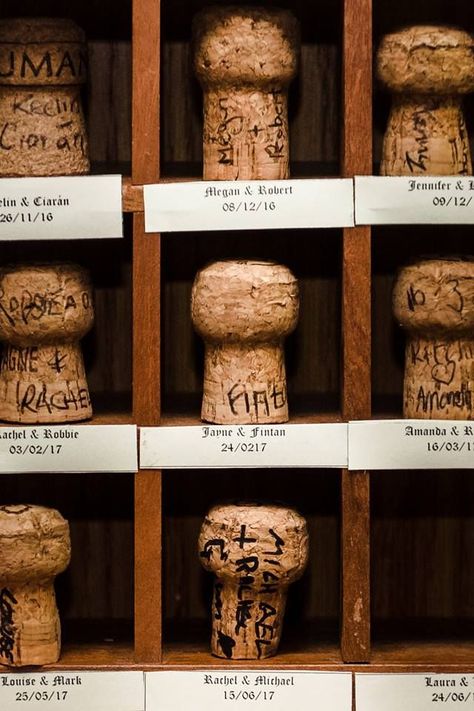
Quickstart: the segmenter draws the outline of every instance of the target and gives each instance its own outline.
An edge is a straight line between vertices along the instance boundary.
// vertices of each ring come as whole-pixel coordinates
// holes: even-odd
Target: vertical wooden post
[[[343,236],[343,297],[342,301],[343,359],[342,411],[344,420],[369,418],[371,413],[371,250],[370,227],[345,228]],[[369,474],[365,472],[342,472],[342,524],[341,528],[342,572],[342,617],[341,650],[345,662],[364,662],[370,659],[370,543]],[[342,172],[345,177],[372,173],[372,0],[344,0],[343,78],[344,104],[343,114],[344,126]]]
[[[160,239],[158,235],[145,234],[143,213],[135,213],[133,224],[133,405],[134,421],[139,425],[156,425],[160,421]],[[132,137],[132,184],[156,183],[160,174],[160,92],[160,0],[133,0],[133,44]],[[160,662],[162,657],[161,634],[162,625],[161,602],[161,472],[140,470],[135,479],[135,656],[137,662]]]

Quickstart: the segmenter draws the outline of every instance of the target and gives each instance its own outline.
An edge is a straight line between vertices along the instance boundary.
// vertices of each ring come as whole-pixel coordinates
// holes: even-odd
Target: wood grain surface
[[[343,416],[345,420],[369,418],[371,410],[371,229],[364,227],[344,229],[343,248],[342,324],[343,335],[342,406]],[[342,520],[341,536],[342,558],[342,613],[341,646],[342,656],[345,662],[367,662],[370,658],[370,602],[369,475],[365,472],[342,472]],[[344,4],[344,46],[343,65],[344,137],[342,163],[342,173],[349,178],[357,174],[370,174],[372,169],[372,127],[371,116],[372,70],[371,32],[372,0],[346,0]]]

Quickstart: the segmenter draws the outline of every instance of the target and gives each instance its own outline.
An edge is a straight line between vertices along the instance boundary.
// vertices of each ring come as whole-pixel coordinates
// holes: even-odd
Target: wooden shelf
[[[54,474],[6,476],[6,491],[14,498],[48,499],[70,516],[77,543],[71,576],[58,583],[65,633],[61,661],[51,669],[196,669],[265,668],[364,671],[474,671],[471,515],[472,486],[469,473],[379,473],[370,480],[370,472],[324,471],[319,478],[298,470],[226,471],[143,471],[123,477],[79,475],[56,480]],[[93,174],[121,174],[125,239],[61,245],[52,241],[4,245],[4,261],[41,256],[78,260],[91,269],[97,289],[95,333],[83,340],[95,416],[84,425],[199,426],[203,349],[192,328],[189,313],[190,290],[197,270],[210,260],[246,255],[275,259],[291,266],[301,284],[301,317],[297,332],[286,341],[291,424],[401,418],[403,338],[391,317],[391,286],[395,273],[407,259],[429,251],[470,253],[473,231],[466,227],[361,227],[338,230],[292,230],[150,235],[144,229],[143,185],[202,179],[201,91],[189,72],[191,16],[206,0],[128,0],[117,9],[111,2],[92,8],[72,0],[67,12],[90,32],[91,74],[88,102]],[[372,0],[344,0],[336,4],[284,0],[302,22],[303,46],[300,77],[290,93],[293,178],[368,176],[378,167],[389,99],[373,83],[373,41],[399,24],[445,18],[474,28],[474,6],[466,0],[448,4],[427,0],[372,4]],[[312,608],[285,632],[279,656],[261,663],[229,662],[213,658],[208,651],[207,599],[195,554],[195,538],[207,506],[224,494],[236,497],[268,490],[306,509],[314,544],[310,562],[311,578],[300,597]],[[101,634],[108,614],[126,618],[121,634]],[[43,14],[60,15],[60,0],[40,0]],[[8,0],[2,12],[13,16],[18,3]],[[37,2],[25,0],[25,13],[36,11]],[[440,585],[429,585],[439,569]],[[79,627],[70,626],[70,618],[79,618]],[[431,610],[436,619],[422,623]]]
[[[284,627],[278,656],[254,662],[244,661],[229,661],[212,656],[209,651],[210,623],[193,622],[186,624],[174,624],[168,631],[165,627],[165,639],[163,657],[163,664],[173,666],[199,666],[207,668],[217,668],[228,667],[230,663],[237,668],[265,667],[270,668],[291,666],[295,667],[321,665],[333,666],[342,664],[338,640],[338,630],[337,621],[332,621],[329,625],[327,619],[319,622],[312,621],[301,628]],[[173,641],[165,641],[171,637]]]
[[[302,651],[286,652],[280,648],[277,657],[257,661],[231,661],[232,667],[245,669],[254,668],[262,669],[289,668],[335,668],[342,670],[343,666],[338,642],[326,645],[322,644]],[[178,645],[164,647],[163,662],[165,666],[194,668],[199,667],[210,669],[229,668],[229,662],[212,656],[209,652],[199,651],[190,646],[180,644]]]
[[[291,414],[287,424],[310,424],[333,423],[338,423],[343,422],[341,415],[336,413],[306,413],[298,414]],[[202,426],[205,424],[196,414],[184,414],[170,413],[164,412],[159,425],[166,426]]]
[[[63,622],[62,628],[63,640],[61,658],[56,664],[44,666],[44,669],[115,669],[134,668],[135,664],[134,656],[133,633],[131,621],[115,619],[81,620],[74,619]]]
[[[132,643],[128,644],[113,644],[103,645],[87,643],[83,645],[65,644],[63,646],[60,660],[55,665],[47,665],[40,668],[46,671],[53,670],[82,670],[86,671],[103,670],[111,671],[116,670],[120,671],[131,670],[141,668],[134,662],[134,647]]]
[[[435,619],[419,620],[407,619],[389,622],[382,621],[374,623],[374,637],[371,661],[371,665],[427,665],[448,667],[452,665],[459,666],[470,665],[474,670],[474,624],[472,619],[457,621]]]
[[[412,666],[424,666],[428,665],[447,669],[452,666],[468,667],[474,671],[474,641],[459,641],[455,639],[445,642],[408,640],[403,642],[397,642],[373,643],[370,668],[374,665],[392,666],[400,665],[411,671],[416,671]]]
[[[295,161],[290,164],[290,177],[296,179],[319,178],[335,178],[339,177],[339,165],[335,162],[309,161],[305,162],[301,161]],[[159,182],[167,182],[198,181],[202,179],[202,162],[174,161],[176,162],[165,163],[163,167],[163,172]]]
[[[313,397],[307,396],[295,396],[290,398],[290,418],[288,424],[297,424],[334,423],[343,422],[341,412],[337,410],[337,399],[334,395],[332,398],[315,395]],[[201,398],[199,394],[170,397],[172,408],[164,407],[160,424],[166,426],[200,426],[204,424],[200,418]],[[334,407],[328,408],[329,401]]]

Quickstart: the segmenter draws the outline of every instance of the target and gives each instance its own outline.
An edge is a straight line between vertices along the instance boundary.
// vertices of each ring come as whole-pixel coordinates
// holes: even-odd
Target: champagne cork
[[[408,418],[447,419],[458,420],[473,419],[474,357],[474,261],[450,259],[433,259],[418,262],[401,270],[396,281],[393,294],[393,305],[395,317],[401,326],[407,330],[404,387],[404,416]]]
[[[0,20],[0,176],[36,176],[77,175],[89,172],[88,143],[79,87],[86,82],[87,58],[84,33],[75,23],[66,19],[36,18],[15,18]]]
[[[296,327],[299,305],[297,280],[287,267],[271,262],[243,260],[229,260],[212,263],[198,273],[193,284],[191,309],[194,326],[205,342],[205,362],[203,396],[201,416],[204,421],[221,424],[282,423],[288,420],[287,388],[283,346],[283,340]]]
[[[93,298],[87,271],[74,264],[30,265],[16,265],[0,269],[0,339],[5,341],[0,362],[0,420],[18,423],[67,423],[86,419],[93,416],[79,341],[91,328],[93,321]]]
[[[248,504],[217,505],[210,510],[203,523],[199,538],[199,558],[205,569],[215,574],[214,592],[212,607],[212,625],[211,652],[216,656],[231,659],[258,659],[276,655],[280,640],[288,588],[291,583],[301,577],[308,561],[308,533],[305,519],[295,510],[279,505]]]
[[[0,663],[10,666],[44,665],[56,662],[60,657],[61,637],[60,622],[54,594],[54,577],[66,569],[70,560],[70,541],[68,524],[58,511],[40,506],[22,505],[0,506]]]
[[[289,148],[287,106],[288,85],[296,73],[299,49],[299,25],[290,11],[273,8],[228,6],[207,8],[196,15],[193,22],[194,68],[204,92],[204,127],[203,132],[204,180],[220,180],[283,179],[289,177]]]
[[[394,94],[387,130],[384,138],[381,171],[381,175],[471,175],[472,169],[469,142],[462,107],[462,96],[474,90],[474,39],[469,33],[451,27],[435,26],[413,26],[385,36],[378,51],[377,62],[378,77]]]

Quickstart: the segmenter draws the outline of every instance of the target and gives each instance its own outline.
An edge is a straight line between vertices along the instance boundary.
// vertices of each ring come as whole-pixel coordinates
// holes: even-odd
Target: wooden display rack
[[[368,472],[295,470],[141,471],[133,479],[127,475],[7,476],[4,497],[56,506],[73,524],[73,564],[58,594],[65,601],[63,654],[57,666],[64,669],[159,669],[228,668],[232,665],[209,654],[209,604],[195,550],[198,526],[208,506],[221,498],[272,495],[300,506],[309,520],[312,549],[309,571],[291,600],[281,653],[258,666],[334,670],[409,671],[474,671],[473,618],[472,573],[474,569],[471,502],[474,486],[469,473],[378,473],[373,476],[371,510]],[[43,0],[44,15],[68,15],[84,26],[91,39],[92,94],[89,107],[95,173],[104,160],[120,171],[131,138],[131,171],[124,169],[124,210],[132,214],[133,225],[127,218],[124,243],[55,245],[53,249],[92,266],[99,289],[96,340],[88,345],[93,362],[91,397],[112,392],[93,424],[132,422],[140,426],[199,423],[200,352],[187,315],[190,286],[196,269],[210,259],[247,252],[282,260],[302,279],[302,321],[289,346],[289,380],[293,422],[350,421],[383,416],[401,417],[401,364],[390,309],[390,285],[395,271],[409,255],[432,250],[432,230],[392,230],[360,227],[341,230],[220,235],[199,234],[163,236],[144,233],[143,184],[199,178],[199,89],[190,81],[188,64],[190,19],[205,3],[197,0],[127,0],[101,4],[101,17],[94,5]],[[303,65],[299,86],[290,94],[303,108],[291,118],[296,125],[292,167],[293,177],[372,175],[373,171],[372,24],[378,34],[404,23],[437,20],[444,10],[440,1],[374,3],[370,0],[312,3],[301,0],[278,3],[291,8],[303,26]],[[463,252],[469,252],[467,231],[459,228],[437,232],[436,249],[447,254],[453,243]],[[474,11],[468,0],[450,3],[451,21],[474,30]],[[41,242],[30,249],[51,255],[51,246]],[[4,14],[15,15],[15,1],[6,0]],[[24,12],[38,14],[37,3],[24,2]],[[376,112],[388,102],[376,93]],[[9,247],[9,259],[25,247]],[[376,131],[375,160],[381,153]]]

